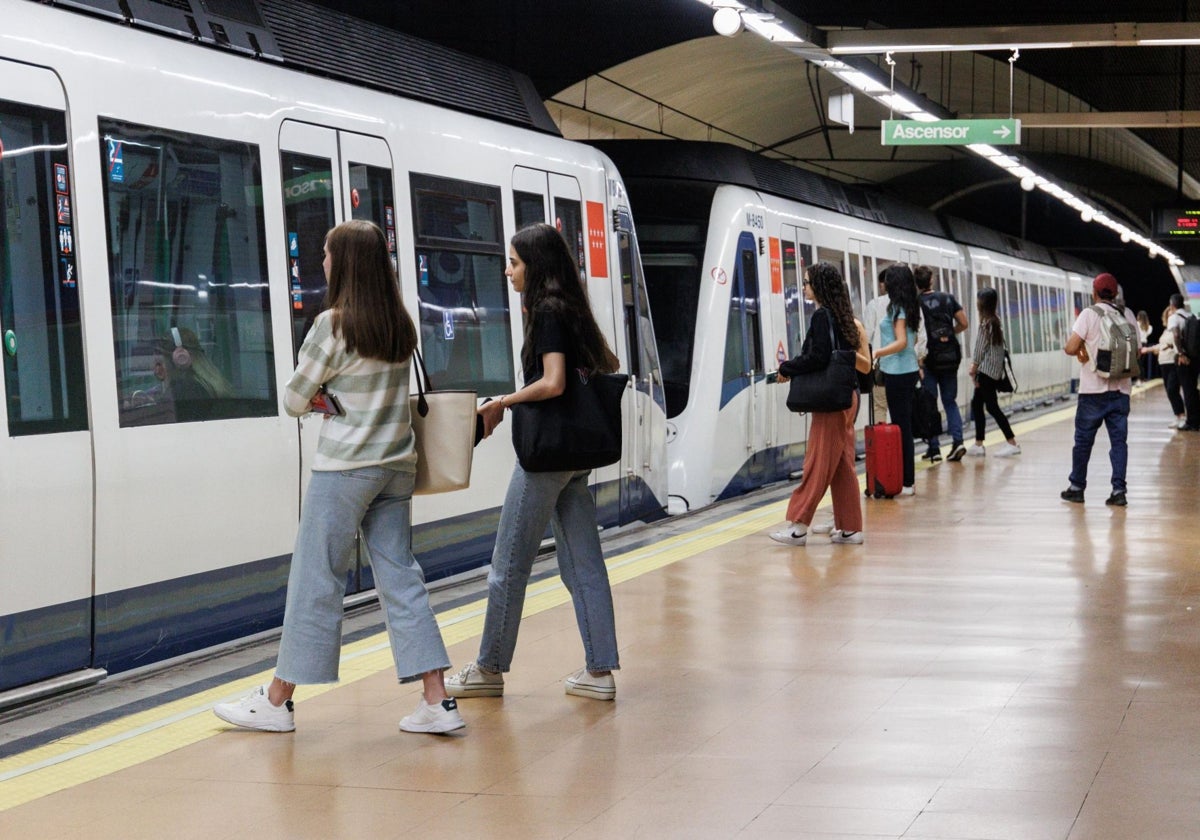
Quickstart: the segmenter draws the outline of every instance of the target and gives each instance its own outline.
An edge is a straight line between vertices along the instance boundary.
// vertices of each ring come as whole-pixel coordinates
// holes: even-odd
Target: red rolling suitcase
[[[871,389],[869,401],[869,425],[864,429],[866,457],[866,483],[865,496],[877,498],[890,498],[899,494],[902,488],[903,468],[900,431],[898,425],[886,423],[875,423],[873,389]]]

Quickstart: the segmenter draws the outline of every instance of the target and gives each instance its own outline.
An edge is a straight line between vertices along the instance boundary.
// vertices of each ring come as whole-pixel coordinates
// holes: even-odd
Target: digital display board
[[[1159,239],[1195,238],[1200,241],[1200,204],[1178,204],[1180,205],[1165,206],[1156,208],[1154,212],[1154,226],[1153,237]]]

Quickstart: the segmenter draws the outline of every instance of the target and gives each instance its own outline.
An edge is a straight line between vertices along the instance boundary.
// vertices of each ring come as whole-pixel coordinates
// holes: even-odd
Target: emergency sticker
[[[107,142],[107,156],[110,181],[115,182],[124,182],[125,178],[123,155],[123,142],[109,139]]]

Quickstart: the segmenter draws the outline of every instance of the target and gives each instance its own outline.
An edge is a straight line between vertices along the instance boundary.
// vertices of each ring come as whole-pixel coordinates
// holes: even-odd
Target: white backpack
[[[1123,311],[1112,304],[1098,303],[1089,307],[1101,317],[1102,326],[1099,344],[1091,365],[1099,377],[1113,380],[1139,377],[1140,336],[1134,324],[1127,320]]]

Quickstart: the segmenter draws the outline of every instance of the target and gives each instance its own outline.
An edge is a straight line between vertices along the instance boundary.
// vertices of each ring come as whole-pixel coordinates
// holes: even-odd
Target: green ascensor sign
[[[964,145],[977,144],[1000,145],[1016,145],[1020,143],[1020,119],[980,119],[976,120],[946,120],[928,121],[906,120],[886,120],[882,122],[881,137],[882,145],[906,146],[921,145]]]

